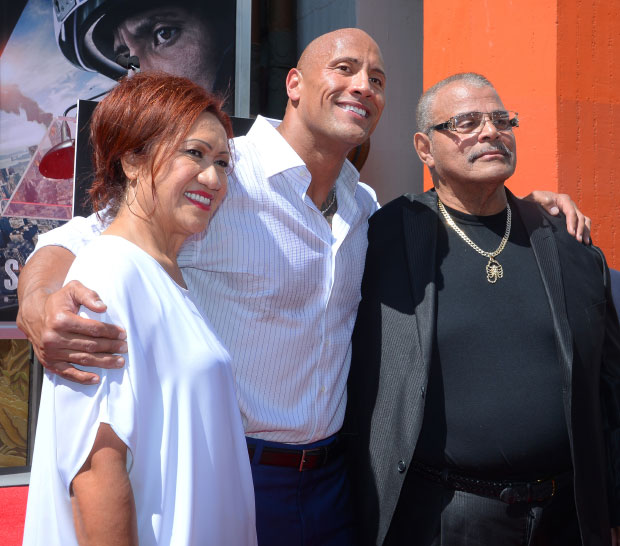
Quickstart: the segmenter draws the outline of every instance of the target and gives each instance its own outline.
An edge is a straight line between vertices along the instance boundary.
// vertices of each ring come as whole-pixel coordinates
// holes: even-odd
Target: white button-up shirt
[[[374,191],[360,182],[356,169],[346,160],[336,182],[338,208],[331,227],[306,193],[312,177],[302,160],[274,128],[275,122],[259,116],[247,136],[234,138],[234,172],[229,178],[228,195],[214,216],[207,231],[191,237],[179,253],[179,264],[194,300],[230,352],[244,427],[247,435],[272,441],[291,443],[308,443],[328,437],[338,431],[342,425],[346,402],[346,384],[351,354],[351,336],[358,305],[367,243],[367,219],[378,207]],[[75,219],[62,227],[40,236],[37,249],[46,244],[59,244],[74,252],[99,229],[94,215],[86,219]]]

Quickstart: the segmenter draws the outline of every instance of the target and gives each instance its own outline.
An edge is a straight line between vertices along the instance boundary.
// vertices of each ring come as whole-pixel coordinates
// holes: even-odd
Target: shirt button
[[[397,468],[399,473],[403,473],[406,469],[406,463],[402,460],[401,459],[398,463]]]
[[[325,386],[321,386],[320,389],[320,393],[324,393],[326,389]]]

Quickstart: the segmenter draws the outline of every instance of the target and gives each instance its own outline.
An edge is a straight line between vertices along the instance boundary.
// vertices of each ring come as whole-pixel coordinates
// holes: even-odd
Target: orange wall
[[[587,2],[579,1],[559,2],[559,31],[557,73],[558,90],[557,105],[558,118],[559,190],[571,195],[594,221],[593,240],[604,251],[610,266],[620,270],[620,169],[618,165],[620,161],[620,22],[614,0],[591,0]]]
[[[520,127],[516,129],[518,146],[518,169],[507,185],[518,195],[526,194],[533,189],[557,189],[557,145],[555,137],[557,131],[555,110],[556,90],[556,29],[557,11],[554,3],[537,0],[482,0],[475,2],[465,0],[426,0],[424,4],[424,89],[447,76],[459,72],[473,71],[483,74],[495,85],[506,108],[519,112]],[[425,186],[430,183],[430,177],[426,174]]]
[[[585,213],[592,217],[595,225],[593,235],[595,243],[603,248],[612,267],[620,268],[620,182],[615,180],[615,164],[620,158],[617,143],[620,133],[620,53],[619,18],[614,14],[613,0],[579,0],[548,2],[537,0],[482,0],[475,2],[464,0],[424,0],[424,89],[452,73],[467,71],[480,72],[493,82],[507,108],[518,111],[521,125],[517,130],[518,154],[518,169],[507,185],[519,196],[535,189],[546,189],[569,193]],[[430,177],[425,172],[425,187],[430,187]]]

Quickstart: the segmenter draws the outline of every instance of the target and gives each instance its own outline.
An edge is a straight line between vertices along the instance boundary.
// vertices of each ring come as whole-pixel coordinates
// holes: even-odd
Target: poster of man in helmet
[[[75,106],[77,99],[88,99],[106,92],[134,66],[144,70],[159,70],[188,77],[208,89],[227,97],[231,114],[234,100],[236,1],[184,0],[15,0],[1,5],[2,35],[0,39],[0,321],[14,321],[17,310],[16,288],[19,271],[35,245],[38,234],[53,228],[71,217],[73,183],[72,176],[61,180],[45,177],[38,168],[49,149],[75,137]]]

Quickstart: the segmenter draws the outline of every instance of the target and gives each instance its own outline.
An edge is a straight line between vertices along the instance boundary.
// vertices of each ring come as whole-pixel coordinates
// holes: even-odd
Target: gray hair
[[[465,73],[458,73],[441,80],[423,93],[418,102],[416,110],[416,121],[419,132],[428,133],[433,124],[431,112],[437,93],[444,87],[454,82],[462,82],[477,87],[494,87],[488,79],[479,74],[471,72]]]

